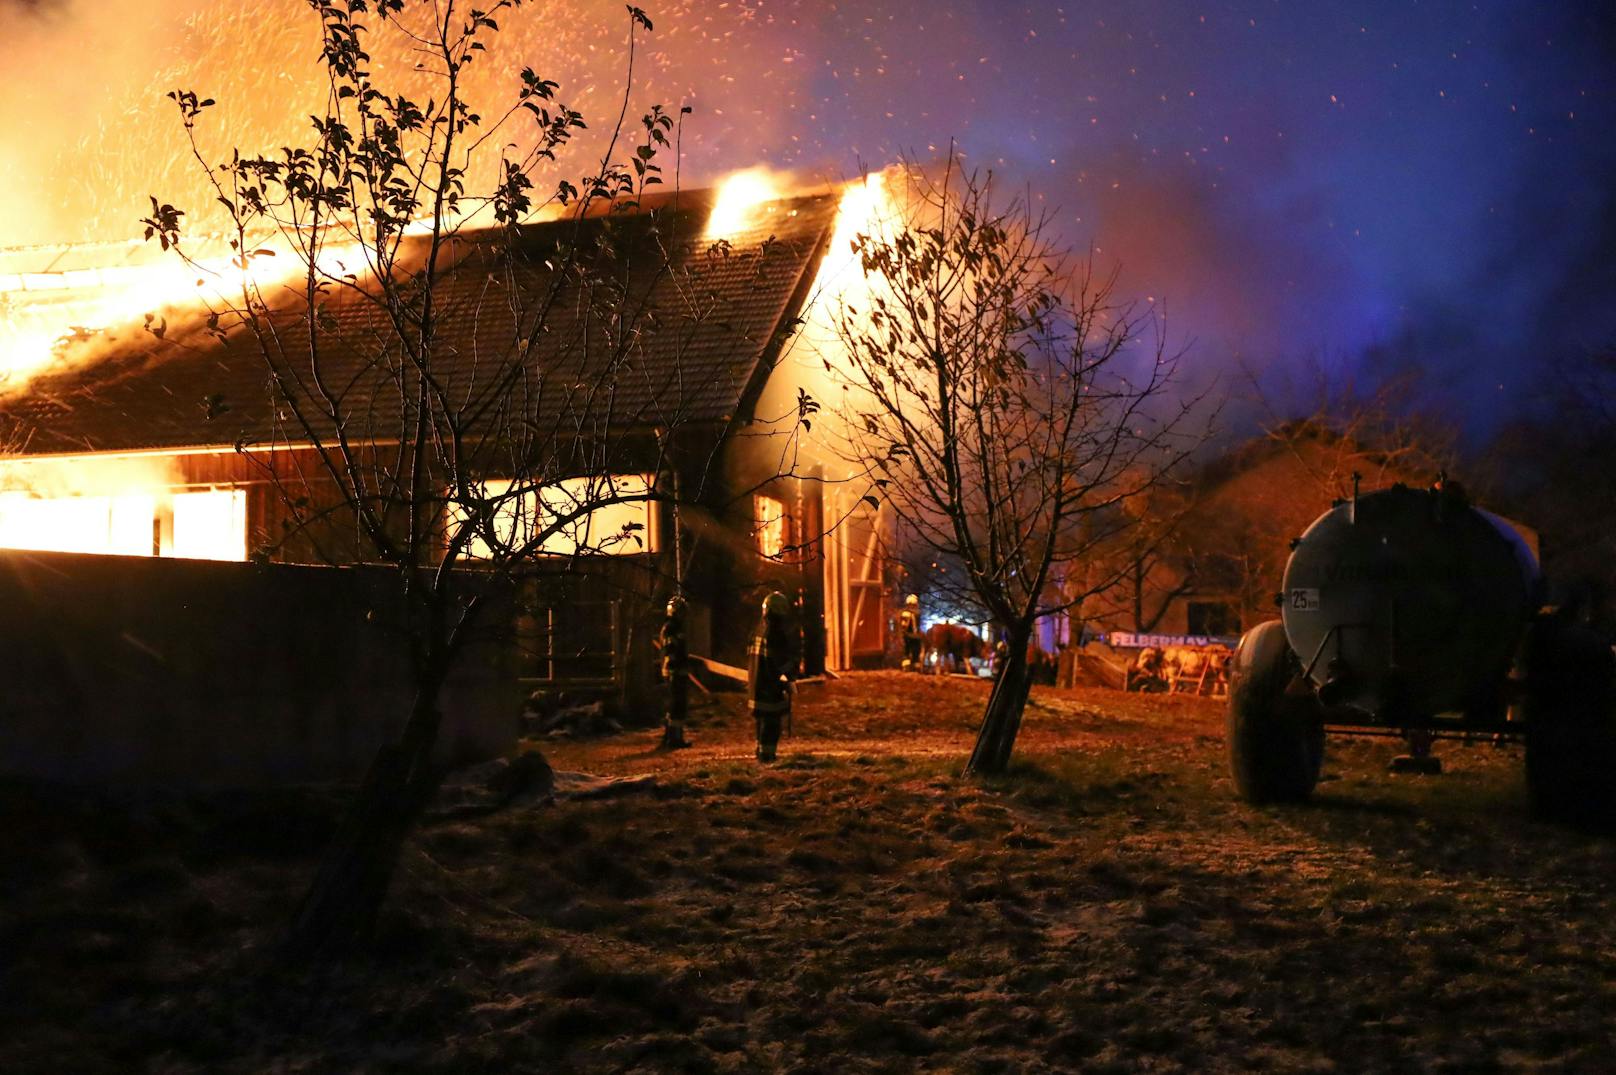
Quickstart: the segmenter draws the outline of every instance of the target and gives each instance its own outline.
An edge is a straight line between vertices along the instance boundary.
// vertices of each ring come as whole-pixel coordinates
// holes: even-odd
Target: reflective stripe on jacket
[[[748,708],[756,714],[782,713],[790,710],[790,699],[785,682],[793,664],[784,626],[761,624],[748,647]]]

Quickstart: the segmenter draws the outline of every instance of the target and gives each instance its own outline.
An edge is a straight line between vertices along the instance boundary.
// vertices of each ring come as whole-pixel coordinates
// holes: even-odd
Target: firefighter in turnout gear
[[[684,729],[688,713],[688,647],[684,625],[686,605],[682,597],[675,596],[668,601],[665,621],[660,633],[659,641],[662,657],[662,673],[666,682],[667,696],[662,748],[671,750],[689,746]]]
[[[791,678],[795,670],[795,656],[786,622],[789,603],[784,593],[772,592],[763,601],[761,620],[748,649],[748,684],[749,706],[756,720],[758,761],[774,761],[783,723],[789,720],[792,700]]]
[[[902,669],[906,671],[924,671],[922,660],[924,637],[921,628],[921,621],[918,595],[911,594],[906,597],[904,607],[898,617],[899,631],[904,649]]]

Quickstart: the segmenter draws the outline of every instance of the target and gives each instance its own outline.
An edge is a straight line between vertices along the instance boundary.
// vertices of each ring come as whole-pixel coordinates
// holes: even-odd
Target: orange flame
[[[0,395],[19,395],[41,374],[93,362],[105,348],[97,345],[100,333],[148,325],[166,332],[166,313],[200,320],[210,308],[240,307],[245,288],[272,300],[277,288],[300,288],[308,270],[307,254],[295,250],[285,236],[277,236],[253,244],[260,254],[243,259],[235,256],[198,257],[188,263],[173,255],[145,264],[107,264],[57,271],[0,272]],[[334,279],[363,273],[370,260],[363,246],[355,242],[317,242],[313,262],[317,275]],[[26,264],[28,258],[49,265],[54,256],[65,252],[82,259],[87,252],[104,252],[104,262],[142,255],[142,243],[2,251],[13,264]],[[407,234],[425,231],[426,222],[407,227]],[[201,239],[200,245],[220,246],[218,240]]]
[[[884,172],[871,172],[860,180],[848,183],[843,189],[832,239],[819,269],[814,287],[815,302],[823,309],[825,303],[839,301],[846,291],[862,280],[854,245],[860,235],[879,234],[892,223],[896,209]]]
[[[761,207],[785,197],[791,185],[785,177],[760,166],[733,173],[719,184],[717,195],[703,234],[703,239],[710,242],[733,237],[757,224]]]

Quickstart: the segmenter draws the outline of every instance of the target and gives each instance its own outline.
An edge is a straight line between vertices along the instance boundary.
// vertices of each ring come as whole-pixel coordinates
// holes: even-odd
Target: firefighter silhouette
[[[906,597],[904,606],[898,617],[899,631],[903,646],[904,654],[902,668],[907,671],[923,671],[922,656],[924,637],[921,628],[921,621],[918,595],[911,594]]]
[[[784,593],[772,592],[764,599],[760,621],[748,649],[748,683],[749,705],[756,722],[758,760],[765,762],[774,760],[783,724],[789,721],[792,701],[792,676],[795,671],[795,657],[786,620],[790,605]]]
[[[688,713],[688,645],[685,630],[686,604],[682,597],[674,596],[667,604],[665,621],[660,632],[659,640],[662,657],[662,672],[666,685],[666,706],[662,746],[666,749],[675,749],[688,746],[684,728]]]

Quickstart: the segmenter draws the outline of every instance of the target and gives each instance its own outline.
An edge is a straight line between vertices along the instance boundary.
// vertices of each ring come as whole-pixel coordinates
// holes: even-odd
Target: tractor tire
[[[1311,795],[1320,775],[1324,750],[1322,710],[1310,689],[1303,693],[1289,689],[1301,671],[1279,620],[1261,624],[1243,636],[1232,663],[1226,729],[1231,775],[1238,796],[1253,804],[1303,802]]]
[[[1616,827],[1616,656],[1602,637],[1587,629],[1543,619],[1532,626],[1522,660],[1525,695],[1522,708],[1526,724],[1526,778],[1534,811],[1545,820],[1604,830]]]

